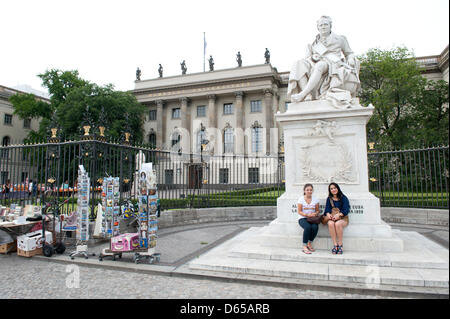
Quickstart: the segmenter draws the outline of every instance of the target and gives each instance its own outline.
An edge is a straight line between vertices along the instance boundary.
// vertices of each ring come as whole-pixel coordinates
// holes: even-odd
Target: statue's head
[[[327,33],[331,32],[332,24],[332,22],[331,17],[327,16],[321,16],[317,22],[317,27],[320,33]]]

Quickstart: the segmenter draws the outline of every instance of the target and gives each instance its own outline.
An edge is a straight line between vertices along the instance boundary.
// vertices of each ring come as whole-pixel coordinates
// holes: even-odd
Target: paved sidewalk
[[[97,257],[91,257],[87,260],[78,256],[73,262],[68,255],[73,249],[68,249],[65,254],[48,258],[39,255],[29,259],[12,254],[8,255],[0,255],[0,279],[3,284],[1,290],[4,298],[187,298],[191,299],[200,298],[221,298],[238,299],[261,298],[273,299],[344,298],[381,298],[357,286],[329,286],[315,287],[313,282],[306,283],[251,276],[241,276],[226,278],[219,278],[212,275],[188,272],[187,262],[252,226],[260,227],[270,223],[266,221],[245,222],[237,222],[202,224],[161,229],[158,234],[157,251],[161,253],[161,262],[150,265],[145,263],[135,265],[132,259],[133,254],[123,254],[123,258],[113,261],[106,257],[101,263]],[[392,224],[393,228],[416,231],[448,248],[448,228],[435,226],[399,225]],[[89,247],[90,251],[97,254],[109,244],[105,242],[98,245]],[[79,288],[69,288],[73,283],[74,268],[79,272]],[[382,294],[382,298],[388,298],[399,295]],[[412,293],[410,297],[424,297]]]

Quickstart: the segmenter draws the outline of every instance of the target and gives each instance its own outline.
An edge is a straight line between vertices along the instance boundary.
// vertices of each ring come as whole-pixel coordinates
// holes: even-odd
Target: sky
[[[206,36],[206,57],[213,56],[216,70],[237,67],[236,54],[240,50],[244,66],[264,63],[264,52],[267,47],[271,54],[271,64],[280,72],[289,71],[293,62],[304,56],[307,44],[313,41],[317,33],[316,22],[321,15],[328,15],[333,19],[332,32],[346,36],[353,51],[359,55],[371,48],[391,49],[397,46],[405,46],[413,51],[416,56],[439,55],[449,43],[449,0],[374,0],[323,0],[319,1],[289,0],[228,0],[224,1],[208,0],[166,0],[162,1],[138,0],[119,1],[115,0],[16,0],[2,2],[0,9],[0,85],[11,87],[24,84],[45,92],[37,75],[51,69],[78,70],[82,78],[100,85],[113,84],[117,90],[133,90],[137,66],[142,70],[141,80],[158,78],[158,67],[161,62],[165,76],[181,75],[180,63],[185,59],[188,73],[203,72],[203,54],[204,32]],[[204,65],[208,72],[208,61]]]

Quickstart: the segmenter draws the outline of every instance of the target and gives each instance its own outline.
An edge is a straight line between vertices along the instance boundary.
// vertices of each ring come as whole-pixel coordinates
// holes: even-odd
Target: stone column
[[[181,105],[180,109],[181,127],[186,130],[189,134],[188,139],[190,141],[189,146],[192,141],[192,136],[190,128],[190,124],[191,120],[190,114],[188,110],[188,104],[189,100],[187,97],[184,97],[180,98]],[[184,150],[185,148],[187,153],[192,151],[191,149],[187,150],[186,148],[187,144],[186,144],[184,148]]]
[[[266,113],[265,117],[266,121],[265,120],[266,141],[266,154],[270,154],[270,130],[273,126],[273,122],[274,117],[273,110],[273,91],[269,89],[265,89],[264,92],[265,111]]]
[[[212,155],[218,150],[218,143],[219,137],[217,136],[218,132],[217,124],[216,105],[215,103],[216,99],[216,95],[212,94],[213,95],[207,95],[208,101],[208,107],[207,112],[208,122],[207,133],[209,141],[208,150],[209,150],[209,154]]]
[[[157,107],[157,120],[156,141],[156,147],[162,150],[163,146],[165,133],[165,124],[163,120],[163,107],[164,101],[162,100],[158,100],[156,101]]]
[[[244,94],[241,90],[235,93],[236,98],[235,101],[235,150],[236,154],[240,154],[241,155],[245,153],[244,137],[245,121],[245,115],[243,102],[243,98]]]
[[[217,124],[216,107],[215,103],[216,99],[216,95],[209,95],[207,96],[208,100],[208,108],[207,112],[208,116],[208,126],[212,128],[217,128]]]
[[[180,98],[181,106],[180,111],[181,123],[181,127],[185,128],[189,133],[190,131],[190,115],[188,111],[188,102],[189,102],[188,98],[184,97],[182,98]]]

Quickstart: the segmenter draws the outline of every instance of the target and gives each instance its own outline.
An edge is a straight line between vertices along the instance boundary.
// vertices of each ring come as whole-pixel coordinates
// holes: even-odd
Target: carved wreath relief
[[[301,139],[303,143],[297,148],[301,165],[302,181],[321,183],[339,182],[348,183],[353,183],[357,181],[356,174],[354,167],[354,162],[353,155],[344,142],[340,142],[335,138],[338,128],[336,121],[328,121],[318,120],[314,126],[308,131],[306,136]]]

